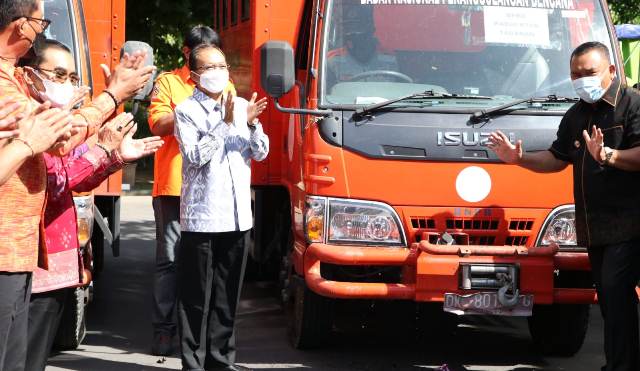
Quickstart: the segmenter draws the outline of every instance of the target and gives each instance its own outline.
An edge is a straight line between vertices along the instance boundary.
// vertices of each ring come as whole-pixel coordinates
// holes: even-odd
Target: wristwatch
[[[604,165],[610,165],[610,161],[614,152],[614,150],[609,147],[603,147],[603,150],[605,154],[605,157],[602,163]]]
[[[255,130],[257,126],[256,125],[258,121],[256,120],[255,120],[252,122],[247,121],[247,126],[248,124],[249,129],[254,130]]]

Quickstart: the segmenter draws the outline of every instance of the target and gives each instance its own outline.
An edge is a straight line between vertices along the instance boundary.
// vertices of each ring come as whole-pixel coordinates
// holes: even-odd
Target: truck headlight
[[[307,200],[306,218],[305,223],[308,242],[321,242],[378,245],[406,246],[404,232],[396,211],[388,205],[379,202],[318,197],[310,196]]]
[[[85,247],[88,242],[91,238],[92,232],[94,215],[93,206],[93,195],[88,196],[80,196],[74,197],[74,201],[76,209],[78,232],[78,238],[80,247]]]
[[[305,234],[309,243],[318,242],[325,242],[325,216],[327,199],[323,197],[308,196],[306,199],[306,208],[304,226],[305,224]]]
[[[575,221],[575,208],[572,204],[567,206],[562,206],[555,209],[549,214],[541,230],[537,245],[540,246],[547,246],[554,242],[560,246],[577,247],[577,237]]]

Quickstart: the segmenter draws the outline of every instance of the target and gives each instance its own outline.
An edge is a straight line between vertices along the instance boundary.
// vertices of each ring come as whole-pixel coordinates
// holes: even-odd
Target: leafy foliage
[[[609,0],[609,7],[615,24],[621,24],[625,23],[636,24],[640,24],[640,5],[637,0]]]
[[[126,6],[127,17],[126,32],[126,39],[148,42],[154,49],[155,64],[158,68],[158,72],[168,71],[183,65],[183,58],[181,50],[183,42],[183,35],[186,30],[195,25],[202,24],[211,26],[213,19],[213,0],[128,0]],[[147,124],[147,114],[148,102],[141,102],[140,109],[136,111],[135,119],[139,125],[136,137],[144,137],[152,135]],[[153,155],[138,161],[138,170],[153,168]],[[125,109],[130,112],[132,108],[130,102]]]
[[[213,0],[128,0],[127,5],[127,40],[137,40],[149,43],[154,49],[156,59],[155,63],[160,71],[166,71],[177,67],[183,63],[181,49],[184,31],[197,24],[211,25],[213,20]]]

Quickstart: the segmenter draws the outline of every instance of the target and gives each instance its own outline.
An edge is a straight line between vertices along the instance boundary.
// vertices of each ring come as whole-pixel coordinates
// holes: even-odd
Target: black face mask
[[[353,34],[348,36],[349,45],[347,43],[347,48],[350,54],[358,61],[362,63],[366,63],[371,60],[376,51],[377,45],[377,39],[371,35],[367,34]]]

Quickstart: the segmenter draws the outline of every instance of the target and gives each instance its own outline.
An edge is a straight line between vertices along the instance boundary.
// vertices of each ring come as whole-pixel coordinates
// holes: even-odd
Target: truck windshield
[[[574,48],[585,41],[600,41],[612,49],[603,11],[598,0],[343,0],[334,0],[328,4],[323,44],[321,91],[321,103],[327,105],[371,104],[420,91],[431,90],[435,92],[493,97],[485,100],[459,98],[440,102],[445,105],[467,109],[484,105],[493,106],[501,102],[530,97],[555,95],[575,98],[569,75],[569,58]]]
[[[45,32],[45,36],[49,39],[54,39],[62,43],[71,49],[77,64],[77,53],[74,33],[73,14],[68,0],[44,0],[44,10],[45,18],[50,19],[52,22],[49,28]]]

